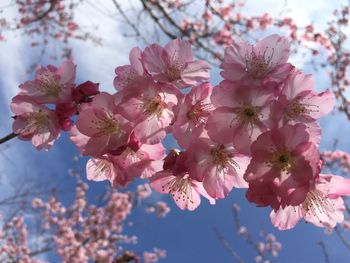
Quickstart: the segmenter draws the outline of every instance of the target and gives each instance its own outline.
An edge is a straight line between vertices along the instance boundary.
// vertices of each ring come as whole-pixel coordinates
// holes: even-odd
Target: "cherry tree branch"
[[[341,241],[346,247],[346,248],[350,250],[350,243],[346,240],[344,236],[341,232],[337,226],[334,229],[337,235]]]
[[[147,41],[141,33],[136,24],[133,23],[126,14],[123,10],[119,4],[116,0],[112,0],[112,1],[115,6],[117,10],[123,18],[128,25],[132,28],[136,35],[136,37],[141,38],[146,44],[147,42]]]
[[[330,263],[330,260],[329,255],[326,249],[326,247],[324,243],[325,242],[320,241],[315,244],[319,245],[321,248],[321,250],[324,257],[326,263]]]
[[[213,231],[214,231],[217,237],[222,244],[225,248],[235,260],[239,263],[245,263],[245,262],[239,255],[230,245],[228,241],[223,237],[216,227],[213,227]]]
[[[17,137],[18,134],[16,134],[12,132],[12,133],[0,139],[0,144],[2,144],[16,137]]]

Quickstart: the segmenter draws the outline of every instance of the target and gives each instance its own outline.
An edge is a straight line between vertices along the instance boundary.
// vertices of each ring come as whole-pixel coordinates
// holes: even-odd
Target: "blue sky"
[[[166,219],[159,219],[153,214],[145,214],[141,208],[136,208],[130,219],[134,225],[125,229],[129,235],[139,235],[139,243],[136,247],[136,251],[151,250],[154,246],[168,250],[168,257],[161,262],[179,262],[183,263],[198,262],[234,262],[233,258],[228,254],[211,228],[216,227],[246,262],[253,262],[255,252],[236,235],[237,231],[234,227],[231,206],[236,201],[242,208],[240,214],[241,222],[257,235],[260,229],[274,233],[283,245],[279,258],[276,262],[323,262],[321,251],[316,242],[321,240],[325,242],[332,262],[350,262],[350,253],[336,237],[323,235],[324,230],[302,222],[293,230],[281,232],[271,226],[268,208],[257,208],[247,202],[243,190],[235,190],[224,200],[220,200],[215,206],[211,206],[203,198],[201,207],[193,212],[179,210],[168,196],[161,196],[173,209]],[[0,185],[0,198],[11,192],[11,186],[20,181],[37,182],[47,188],[47,182],[58,183],[64,190],[63,201],[69,204],[74,182],[67,174],[68,169],[74,165],[76,169],[84,171],[86,157],[76,164],[71,160],[77,152],[73,144],[69,140],[65,133],[49,152],[37,152],[30,143],[14,140],[10,144],[9,148],[0,145],[1,180]],[[121,21],[116,21],[93,10],[90,5],[85,5],[78,16],[82,23],[101,23],[99,34],[103,37],[104,45],[99,47],[73,40],[73,55],[77,66],[77,83],[88,80],[99,82],[102,90],[113,92],[114,67],[128,63],[128,51],[139,43],[122,37],[125,27]],[[27,48],[28,40],[23,38],[18,34],[9,34],[8,42],[0,43],[0,110],[0,136],[8,134],[11,130],[9,103],[12,97],[17,93],[17,85],[34,76],[29,76],[25,73],[28,66],[39,54],[36,50]],[[317,1],[317,5],[296,0],[289,2],[292,16],[296,17],[301,24],[307,24],[310,20],[322,27],[328,19],[320,16],[328,13],[344,1]],[[335,115],[320,120],[323,130],[322,149],[330,149],[336,137],[339,141],[339,148],[350,151],[350,125],[343,115]],[[277,14],[283,7],[284,1],[269,0],[263,3],[266,10]],[[307,72],[312,73],[307,57],[293,57],[292,62]],[[90,182],[90,198],[104,191],[109,184]],[[328,88],[325,75],[315,74],[316,82],[319,91]],[[261,12],[261,6],[250,0],[247,8],[252,14]],[[217,70],[213,70],[212,84],[220,82]],[[53,52],[60,47],[53,44],[48,48]],[[44,59],[42,63],[58,63]]]

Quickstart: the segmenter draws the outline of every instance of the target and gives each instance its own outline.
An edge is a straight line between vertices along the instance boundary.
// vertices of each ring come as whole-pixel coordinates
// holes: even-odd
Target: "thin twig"
[[[145,3],[150,1],[143,0],[140,0],[145,10],[150,16],[153,20],[163,32],[167,36],[172,39],[177,39],[178,35],[172,32],[167,28],[165,26],[163,22],[162,24],[161,18],[156,15],[148,5],[149,4]],[[162,14],[164,19],[169,23],[177,30],[179,34],[186,37],[190,37],[190,31],[184,29],[179,26],[173,18],[169,16],[169,15],[163,7],[156,2],[157,3],[150,2],[150,4],[153,5],[158,8]],[[197,38],[194,41],[197,46],[210,54],[215,58],[222,60],[222,56],[204,44]]]
[[[327,252],[325,244],[321,241],[318,241],[316,244],[320,246],[322,251],[323,256],[324,254],[324,259],[326,263],[330,263],[330,260],[328,252]]]
[[[132,22],[122,9],[117,0],[112,0],[113,3],[120,14],[128,25],[132,28],[135,33],[137,37],[141,38],[146,44],[147,42],[147,41],[143,36],[136,25]]]
[[[233,258],[235,258],[237,262],[241,263],[245,263],[245,262],[238,254],[230,245],[228,241],[223,237],[217,229],[216,227],[213,227],[213,231],[214,231],[217,237],[224,247],[230,254]]]
[[[346,247],[346,248],[350,250],[350,244],[345,238],[341,232],[338,227],[335,227],[334,229],[336,233],[342,242]]]
[[[29,254],[30,257],[32,257],[48,252],[52,250],[54,248],[50,246],[46,246],[48,247],[45,247],[41,249],[34,251],[30,253]]]
[[[0,144],[4,143],[16,137],[18,134],[16,134],[12,132],[12,133],[0,139]]]

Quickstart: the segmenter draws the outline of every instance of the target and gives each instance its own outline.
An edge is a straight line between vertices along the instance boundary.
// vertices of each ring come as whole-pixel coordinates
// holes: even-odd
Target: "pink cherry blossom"
[[[248,188],[248,183],[243,179],[243,175],[245,172],[250,160],[250,158],[244,155],[237,153],[232,144],[223,145],[212,142],[209,138],[199,138],[192,144],[190,146],[187,152],[188,156],[187,165],[189,168],[189,175],[199,181],[203,182],[203,187],[212,198],[225,198],[233,188]]]
[[[299,122],[304,123],[308,128],[308,130],[311,135],[313,141],[318,144],[320,143],[321,130],[320,129],[315,121],[319,118],[329,113],[334,108],[334,96],[328,91],[320,93],[316,93],[313,89],[314,83],[311,75],[305,75],[300,71],[294,70],[282,86],[278,100],[274,103],[273,108],[274,113],[272,117],[276,120],[280,122],[280,125],[288,124],[295,124]]]
[[[277,227],[281,230],[291,229],[302,219],[315,225],[320,227],[333,228],[339,223],[343,222],[344,218],[344,211],[345,209],[344,202],[341,196],[350,196],[350,180],[339,176],[327,174],[321,174],[316,181],[315,188],[308,193],[303,203],[297,206],[288,206],[284,208],[281,208],[276,211],[272,211],[270,215],[273,225]]]
[[[48,65],[47,67],[41,67],[36,71],[36,75],[35,80],[25,82],[19,86],[20,90],[20,95],[27,95],[31,97],[36,101],[40,103],[55,103],[70,102],[72,89],[74,85],[76,71],[76,67],[71,60],[67,60],[62,63],[59,69],[52,65]]]
[[[87,179],[99,182],[102,181],[109,180],[113,187],[117,188],[118,187],[123,187],[127,185],[131,181],[135,178],[130,176],[126,172],[126,170],[119,166],[117,162],[114,161],[113,156],[109,155],[105,155],[98,158],[91,158],[87,163],[86,167]]]
[[[178,175],[173,175],[172,171],[160,171],[154,175],[151,179],[151,186],[157,191],[161,193],[170,194],[173,198],[178,207],[183,210],[187,209],[191,211],[195,210],[200,204],[201,200],[201,192],[205,193],[202,183],[190,178],[188,174]]]
[[[210,97],[212,89],[209,83],[205,83],[195,87],[187,94],[185,96],[182,101],[178,104],[179,106],[176,116],[176,120],[172,126],[172,133],[175,138],[177,142],[181,147],[186,149],[193,140],[200,136],[203,130],[206,123],[207,119],[211,112],[214,108],[210,101]]]
[[[310,122],[310,120],[316,120],[330,113],[333,108],[335,103],[333,95],[328,91],[320,93],[316,93],[313,89],[314,83],[312,76],[303,74],[301,71],[294,70],[290,75],[283,85],[282,85],[278,100],[279,104],[283,106],[284,110],[282,117],[287,120],[292,120],[296,122]]]
[[[128,143],[130,134],[132,130],[132,124],[119,114],[117,113],[117,109],[114,103],[114,96],[104,92],[102,92],[94,97],[94,98],[90,105],[85,107],[79,114],[76,124],[77,130],[84,135],[90,137],[85,146],[84,154],[95,156],[100,156],[110,151],[116,150],[120,147],[122,147]]]
[[[203,187],[202,183],[194,179],[189,176],[185,162],[187,157],[186,153],[176,153],[176,151],[170,152],[171,158],[167,159],[171,161],[165,167],[169,168],[166,170],[160,171],[150,178],[150,184],[152,188],[161,193],[170,194],[173,198],[178,207],[183,210],[186,209],[191,211],[196,209],[200,205],[201,199],[201,195],[205,197],[209,200],[211,204],[215,204],[215,200],[209,196]]]
[[[130,65],[121,66],[116,68],[115,71],[116,75],[117,75],[114,80],[114,85],[115,89],[119,90],[123,90],[125,88],[134,84],[134,82],[138,80],[145,74],[141,60],[141,54],[142,52],[140,48],[136,47],[131,50],[129,55]]]
[[[161,249],[154,248],[152,252],[145,251],[143,254],[143,263],[154,263],[158,262],[161,258],[165,258],[166,256],[166,251]]]
[[[165,218],[167,215],[171,210],[167,203],[163,201],[159,201],[155,204],[155,208],[157,216],[161,218]]]
[[[98,158],[93,158],[88,161],[87,166],[87,177],[89,180],[100,181],[109,180],[114,187],[122,187],[137,177],[146,178],[150,177],[155,173],[162,170],[163,161],[161,161],[165,154],[165,150],[162,144],[148,145],[143,144],[137,150],[133,150],[129,145],[121,154],[117,155],[108,154]]]
[[[275,34],[267,37],[257,42],[255,46],[245,42],[233,42],[231,46],[225,49],[225,54],[223,62],[220,67],[224,70],[220,73],[224,79],[232,81],[247,81],[250,83],[257,83],[266,85],[271,83],[275,85],[281,83],[287,76],[294,66],[285,62],[287,62],[290,52],[290,45],[287,39]]]
[[[262,134],[257,139],[251,146],[252,159],[247,168],[244,178],[249,184],[249,188],[247,192],[247,198],[250,202],[254,202],[260,206],[265,206],[270,205],[276,210],[280,205],[283,207],[287,205],[299,205],[304,201],[309,191],[313,188],[315,177],[318,176],[319,168],[319,153],[317,147],[309,139],[309,135],[306,130],[306,126],[301,123],[296,125],[286,125],[281,128],[276,128]]]
[[[120,155],[114,156],[114,162],[118,164],[119,168],[125,171],[128,175],[128,177],[133,178],[137,177],[146,178],[150,177],[158,171],[162,170],[163,162],[162,160],[165,156],[165,149],[161,143],[152,145],[142,144],[138,150],[135,150],[128,146]]]
[[[39,105],[30,97],[22,95],[17,95],[12,99],[11,106],[11,110],[15,115],[15,119],[12,126],[14,134],[18,134],[18,138],[24,140],[31,140],[34,146],[39,150],[43,149],[47,150],[51,148],[55,141],[60,135],[60,126],[56,114],[44,105]]]
[[[185,40],[176,39],[171,41],[163,48],[157,44],[153,44],[146,48],[142,55],[142,60],[147,71],[157,81],[165,83],[170,82],[177,86],[179,88],[183,88],[195,85],[199,82],[207,81],[209,78],[209,72],[210,66],[206,61],[200,60],[194,60],[190,42]]]
[[[134,132],[136,137],[141,143],[152,144],[157,144],[163,140],[168,132],[167,130],[174,117],[174,107],[177,103],[178,99],[181,95],[177,89],[171,85],[165,84],[158,84],[149,79],[145,79],[140,86],[133,88],[129,90],[117,93],[116,99],[116,103],[118,106],[118,112],[127,119],[135,123]]]
[[[258,136],[262,132],[266,131],[269,125],[270,109],[270,105],[274,98],[273,90],[269,88],[263,88],[252,86],[248,86],[239,82],[234,83],[227,81],[223,81],[220,86],[221,87],[214,88],[211,98],[212,103],[216,108],[209,117],[206,126],[210,138],[216,142],[225,144],[226,143],[233,142],[234,146],[240,151],[245,154],[249,154],[251,144]]]

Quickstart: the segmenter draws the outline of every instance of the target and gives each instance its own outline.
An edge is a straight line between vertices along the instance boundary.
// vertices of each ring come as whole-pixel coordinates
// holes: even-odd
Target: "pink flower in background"
[[[53,103],[55,104],[65,102],[69,102],[71,98],[71,92],[75,85],[74,83],[75,79],[76,71],[76,67],[71,60],[67,60],[62,63],[59,69],[52,65],[48,65],[47,68],[41,66],[36,72],[35,80],[24,82],[26,83],[19,85],[20,91],[19,95],[27,95],[31,97],[39,103]]]
[[[167,215],[171,210],[169,206],[168,206],[166,202],[160,201],[158,201],[155,205],[155,207],[156,213],[158,217],[165,218]]]
[[[165,258],[166,256],[166,251],[161,249],[154,248],[152,252],[145,251],[143,254],[143,263],[153,263],[158,262],[161,258]]]
[[[190,42],[185,40],[176,39],[171,41],[163,48],[157,44],[153,44],[147,47],[142,54],[142,61],[148,73],[151,74],[154,80],[165,83],[170,82],[177,86],[179,88],[183,88],[195,85],[199,82],[207,81],[209,78],[210,65],[205,60],[194,60],[192,53],[192,50]]]
[[[231,81],[246,81],[250,83],[263,84],[273,84],[274,87],[284,81],[288,74],[292,70],[293,66],[287,62],[290,52],[290,45],[288,39],[275,34],[267,37],[257,42],[255,46],[245,42],[238,42],[240,43],[233,42],[231,46],[225,49],[225,54],[223,62],[220,67],[224,70],[220,73],[224,79]]]
[[[116,107],[114,103],[114,96],[104,92],[95,96],[90,105],[85,107],[79,114],[76,124],[77,130],[84,135],[90,137],[85,146],[84,153],[85,155],[100,156],[111,151],[117,150],[119,147],[123,147],[128,143],[132,128],[132,124],[123,117],[117,113]]]
[[[249,183],[249,188],[247,192],[247,198],[250,202],[254,202],[258,205],[263,206],[271,205],[276,210],[280,204],[283,208],[287,205],[299,205],[304,201],[309,191],[313,188],[315,179],[318,175],[319,171],[319,153],[316,145],[310,142],[309,136],[306,130],[306,126],[302,124],[295,125],[286,125],[281,128],[275,128],[260,135],[251,147],[252,159],[243,178]],[[280,201],[276,204],[274,196]],[[273,199],[273,203],[268,203]]]
[[[12,99],[11,106],[11,110],[15,115],[15,119],[12,127],[14,133],[18,134],[18,138],[24,140],[31,140],[33,144],[37,150],[45,149],[47,150],[54,144],[55,140],[59,137],[61,128],[58,121],[56,114],[44,105],[39,105],[30,97],[22,95],[17,95]]]
[[[325,165],[333,165],[331,164],[336,163],[340,166],[338,167],[343,171],[347,173],[350,173],[350,155],[348,152],[340,150],[337,150],[333,151],[324,151],[321,153],[321,157],[322,159],[325,163]]]
[[[212,113],[209,117],[206,126],[209,136],[212,140],[223,144],[232,142],[237,150],[245,154],[250,154],[250,145],[262,132],[266,131],[269,125],[270,111],[270,105],[274,98],[273,90],[269,88],[264,88],[252,86],[248,86],[239,82],[235,83],[223,81],[220,86],[213,89],[211,99],[212,103],[216,109]]]
[[[164,139],[167,133],[167,129],[172,121],[174,116],[174,106],[178,103],[178,98],[182,96],[177,89],[171,85],[165,84],[158,84],[149,79],[145,79],[139,87],[125,91],[117,93],[116,99],[116,103],[118,107],[118,112],[127,119],[135,123],[134,132],[136,137],[141,143],[152,144],[158,144]]]
[[[114,79],[114,86],[116,90],[122,90],[127,87],[131,86],[136,83],[134,82],[136,81],[143,77],[145,73],[144,70],[141,59],[141,54],[142,52],[140,48],[136,47],[130,51],[129,57],[130,65],[121,66],[116,68],[115,71],[116,75],[117,75]]]
[[[242,178],[250,161],[250,158],[244,155],[237,153],[232,144],[223,145],[212,142],[209,138],[199,138],[191,144],[187,153],[188,157],[187,164],[191,178],[194,178],[199,181],[203,182],[203,187],[212,198],[225,198],[234,187],[239,188],[248,188],[248,183]]]
[[[316,181],[315,188],[308,193],[303,203],[298,206],[289,206],[272,211],[270,215],[273,225],[281,230],[291,229],[302,219],[315,225],[320,227],[333,228],[339,223],[343,222],[344,218],[344,211],[345,209],[344,202],[341,196],[350,196],[350,180],[339,176],[327,174],[320,174]]]
[[[173,198],[178,207],[183,210],[186,209],[191,211],[196,209],[200,205],[201,199],[201,195],[205,197],[209,200],[211,204],[215,204],[215,200],[209,196],[203,187],[202,183],[190,177],[185,163],[187,158],[186,153],[176,153],[176,151],[170,152],[171,158],[166,159],[170,162],[164,164],[164,168],[167,167],[168,169],[158,172],[150,178],[150,186],[158,192],[163,193],[170,194]]]
[[[175,138],[177,142],[181,147],[186,149],[193,140],[199,137],[201,133],[202,133],[208,117],[211,113],[214,108],[210,101],[210,97],[212,89],[209,83],[205,83],[195,87],[187,94],[185,96],[182,101],[178,104],[178,108],[176,116],[176,120],[172,126],[172,133]]]

